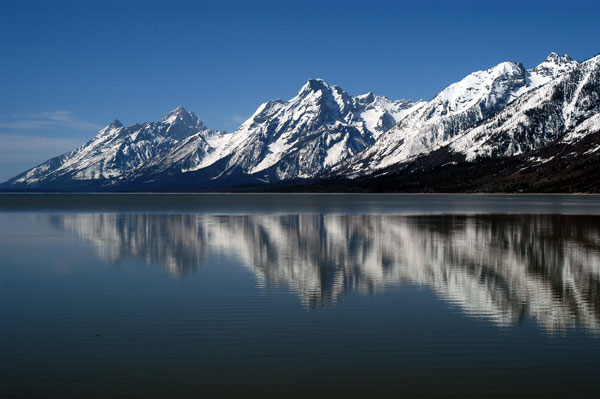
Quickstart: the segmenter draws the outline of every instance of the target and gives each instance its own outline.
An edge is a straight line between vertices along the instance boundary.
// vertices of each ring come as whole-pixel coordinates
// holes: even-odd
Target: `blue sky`
[[[96,131],[118,117],[125,125],[157,119],[180,104],[197,113],[210,128],[233,130],[267,99],[292,98],[307,79],[319,76],[355,95],[371,91],[396,99],[428,99],[449,84],[478,69],[484,69],[506,60],[520,61],[528,68],[540,63],[552,50],[582,60],[600,53],[600,2],[596,1],[326,1],[215,1],[197,2],[175,1],[0,1],[0,181],[87,141]]]

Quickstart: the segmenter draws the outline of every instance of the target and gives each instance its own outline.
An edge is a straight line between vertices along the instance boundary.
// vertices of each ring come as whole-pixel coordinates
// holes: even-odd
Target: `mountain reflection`
[[[445,300],[457,305],[466,313],[485,318],[499,325],[513,325],[527,313],[548,330],[554,331],[581,325],[596,332],[600,332],[600,218],[593,216],[541,215],[415,216],[369,215],[256,215],[242,216],[127,214],[63,214],[39,217],[58,230],[69,232],[92,244],[100,256],[114,262],[130,258],[161,264],[173,275],[181,277],[198,269],[210,255],[231,255],[250,268],[266,286],[290,285],[308,307],[319,307],[335,302],[339,296],[348,291],[376,292],[391,284],[416,284],[430,287]]]

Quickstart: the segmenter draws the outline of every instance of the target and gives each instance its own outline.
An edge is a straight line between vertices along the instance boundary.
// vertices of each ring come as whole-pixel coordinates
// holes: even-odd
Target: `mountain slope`
[[[15,177],[2,185],[4,189],[26,190],[151,191],[201,191],[278,183],[287,185],[302,181],[332,182],[341,186],[329,190],[363,189],[381,191],[447,191],[572,190],[595,191],[597,176],[589,169],[600,153],[597,137],[600,127],[600,55],[579,64],[568,57],[552,53],[540,65],[528,70],[514,62],[504,62],[484,71],[478,71],[447,87],[428,102],[395,101],[370,93],[354,96],[320,79],[309,79],[292,100],[269,100],[235,131],[230,133],[209,129],[192,113],[179,106],[159,121],[125,127],[117,120],[80,148],[52,159]],[[567,173],[556,173],[556,165],[574,167]],[[536,168],[556,176],[535,173]],[[573,183],[576,178],[583,179],[581,184]],[[549,183],[539,185],[536,179]]]
[[[526,71],[523,66],[514,62],[503,62],[485,71],[477,71],[444,89],[430,101],[409,114],[394,127],[383,134],[371,148],[353,159],[340,170],[344,173],[359,174],[367,173],[409,160],[414,157],[428,152],[447,144],[456,137],[497,112],[523,94],[552,80],[570,71],[579,64],[566,55],[562,57],[552,52],[543,63],[532,69]]]
[[[376,138],[419,104],[404,100],[393,102],[386,98],[369,93],[363,96],[353,97],[337,86],[331,85],[320,79],[311,79],[301,89],[295,97],[286,102],[280,100],[270,101],[260,106],[252,117],[242,124],[233,134],[231,139],[220,151],[220,158],[229,158],[220,176],[225,176],[235,173],[254,175],[265,181],[314,177],[330,167],[362,151],[373,143]]]
[[[117,120],[100,131],[94,138],[75,150],[51,159],[9,180],[7,184],[14,187],[55,187],[100,186],[118,181],[126,174],[136,170],[149,162],[174,149],[181,143],[189,142],[194,135],[199,142],[206,141],[205,137],[218,135],[222,133],[207,128],[196,115],[180,106],[168,114],[160,121],[133,125],[126,128]],[[209,145],[202,146],[195,143],[194,152],[199,158],[209,151]]]
[[[152,187],[159,189],[167,182],[178,189],[223,186],[243,184],[254,184],[300,178],[313,178],[345,159],[362,151],[374,142],[376,138],[412,109],[420,105],[406,100],[395,101],[370,93],[361,96],[353,97],[337,86],[331,85],[321,79],[310,79],[300,90],[297,95],[288,101],[272,100],[261,105],[252,116],[233,133],[220,135],[213,144],[214,150],[204,151],[206,135],[199,138],[191,137],[172,151],[156,158],[125,177],[136,187]],[[201,149],[201,157],[195,154],[197,148]]]
[[[600,112],[600,55],[578,65],[575,69],[540,87],[525,94],[479,126],[469,130],[449,145],[452,150],[465,155],[467,160],[485,156],[490,157],[503,157],[521,154],[538,149],[556,140],[568,132],[577,131],[577,127],[582,124],[591,127],[598,124],[598,116]],[[572,141],[582,137],[574,134],[564,139]]]

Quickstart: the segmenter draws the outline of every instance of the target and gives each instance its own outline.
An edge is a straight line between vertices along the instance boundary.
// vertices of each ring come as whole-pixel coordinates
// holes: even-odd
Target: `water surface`
[[[41,195],[33,196],[3,196],[0,217],[0,379],[3,397],[108,397],[287,396],[472,397],[591,397],[600,390],[600,200],[594,196],[237,195],[107,195]]]

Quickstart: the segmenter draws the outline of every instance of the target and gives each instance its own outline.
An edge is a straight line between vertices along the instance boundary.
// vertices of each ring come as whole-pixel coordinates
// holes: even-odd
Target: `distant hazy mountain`
[[[360,185],[365,177],[376,178],[401,173],[404,186],[420,191],[425,189],[418,179],[430,181],[426,189],[436,191],[441,187],[432,173],[445,165],[460,165],[468,168],[486,159],[486,170],[494,170],[493,162],[503,162],[503,178],[509,178],[522,170],[568,163],[575,172],[561,175],[560,183],[546,187],[545,191],[563,191],[561,187],[585,176],[581,191],[594,191],[598,184],[595,175],[584,171],[599,157],[600,103],[599,55],[581,63],[552,52],[541,64],[527,71],[520,63],[503,62],[485,71],[478,71],[447,87],[429,101],[392,100],[372,93],[353,97],[339,87],[318,79],[310,79],[291,100],[267,101],[235,131],[230,133],[209,129],[191,112],[179,107],[159,121],[124,127],[117,120],[100,131],[97,136],[78,149],[54,158],[11,179],[1,186],[5,189],[30,190],[200,190],[279,182],[310,183],[323,178],[345,180],[344,185]],[[511,185],[486,185],[493,176],[481,175],[477,183],[467,189],[476,191],[482,189],[510,191]],[[528,191],[527,180],[520,179],[520,190]],[[395,191],[394,185],[388,184],[384,190]],[[415,164],[422,168],[415,175]],[[461,191],[460,184],[451,189]]]

